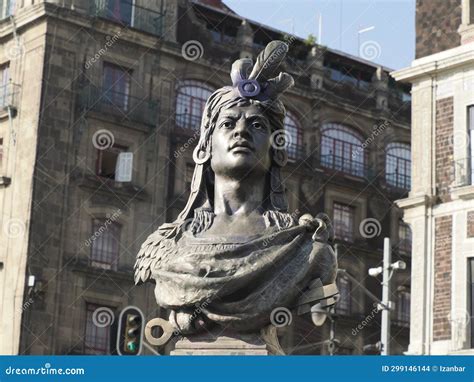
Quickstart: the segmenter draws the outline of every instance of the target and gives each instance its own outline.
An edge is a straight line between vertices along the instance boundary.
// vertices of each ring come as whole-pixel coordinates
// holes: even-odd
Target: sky
[[[319,31],[319,14],[322,20],[321,35],[322,45],[348,53],[355,56],[359,56],[392,69],[399,69],[409,66],[414,57],[415,49],[415,0],[224,0],[224,3],[241,16],[289,33],[293,33],[305,39],[310,33],[318,37]],[[365,32],[357,33],[365,28]]]

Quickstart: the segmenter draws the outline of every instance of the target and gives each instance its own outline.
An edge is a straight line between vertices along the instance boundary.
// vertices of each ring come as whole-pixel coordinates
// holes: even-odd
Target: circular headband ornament
[[[244,97],[252,97],[256,96],[260,93],[261,89],[260,84],[255,80],[243,80],[238,83],[238,90],[241,96]]]
[[[282,93],[294,84],[294,80],[292,76],[286,73],[281,72],[277,75],[277,69],[283,61],[288,51],[288,46],[284,41],[271,41],[262,52],[258,56],[254,66],[252,60],[248,58],[239,59],[233,63],[231,71],[231,76],[233,87],[241,97],[250,98],[254,98],[260,100],[276,99]]]

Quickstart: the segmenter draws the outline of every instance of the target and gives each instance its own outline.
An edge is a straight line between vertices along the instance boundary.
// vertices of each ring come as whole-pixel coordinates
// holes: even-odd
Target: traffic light
[[[120,355],[139,355],[141,351],[143,337],[144,323],[144,317],[142,312],[136,307],[132,306],[128,306],[121,312],[118,325],[117,346],[117,353]]]

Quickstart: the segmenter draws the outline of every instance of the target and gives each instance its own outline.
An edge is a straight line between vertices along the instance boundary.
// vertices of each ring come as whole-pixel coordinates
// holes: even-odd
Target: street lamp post
[[[371,268],[368,272],[370,276],[376,277],[382,273],[382,302],[378,305],[382,312],[381,341],[380,345],[381,355],[390,355],[390,340],[391,318],[391,312],[393,308],[393,304],[390,300],[391,290],[391,279],[395,271],[406,269],[406,263],[402,261],[398,261],[394,263],[391,263],[391,246],[389,238],[384,238],[384,245],[383,266],[375,268]]]

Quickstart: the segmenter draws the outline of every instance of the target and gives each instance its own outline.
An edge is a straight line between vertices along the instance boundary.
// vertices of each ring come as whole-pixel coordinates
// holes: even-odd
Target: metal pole
[[[382,301],[385,307],[382,311],[381,344],[382,344],[381,355],[390,355],[390,324],[391,326],[390,317],[390,306],[391,308],[390,299],[390,289],[391,257],[391,253],[390,238],[384,238],[383,272],[382,293]]]

